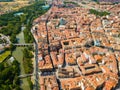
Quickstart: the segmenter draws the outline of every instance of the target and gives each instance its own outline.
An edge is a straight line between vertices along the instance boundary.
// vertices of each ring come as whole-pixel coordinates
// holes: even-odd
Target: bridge
[[[21,44],[15,43],[12,45],[20,47],[33,46],[35,45],[32,43],[23,43]]]
[[[20,78],[30,77],[28,76],[33,76],[35,74],[24,74],[22,75],[17,76]]]

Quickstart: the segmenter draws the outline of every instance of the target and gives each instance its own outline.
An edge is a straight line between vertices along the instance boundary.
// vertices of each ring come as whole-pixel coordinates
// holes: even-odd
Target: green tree
[[[20,88],[21,87],[17,85],[15,89],[16,90],[23,90]]]
[[[9,85],[6,85],[4,90],[11,90]]]
[[[20,84],[20,80],[19,80],[18,76],[15,76],[14,80],[13,81],[13,85],[17,86],[18,85]]]
[[[10,36],[10,41],[13,43],[17,43],[16,35],[14,34],[12,34],[11,38]]]
[[[10,44],[10,49],[11,51],[15,50],[16,46],[15,46],[12,44]]]
[[[0,63],[0,71],[1,73],[3,69],[4,71],[4,67],[5,68],[3,63]]]

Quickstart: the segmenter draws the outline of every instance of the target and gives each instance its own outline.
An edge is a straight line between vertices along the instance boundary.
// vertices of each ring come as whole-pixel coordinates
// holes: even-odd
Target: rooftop
[[[55,90],[59,90],[59,88],[63,89],[64,90],[94,90],[99,89],[110,90],[116,86],[118,82],[118,73],[120,72],[118,68],[117,62],[120,63],[120,57],[119,53],[120,47],[119,29],[120,23],[119,24],[120,19],[119,8],[119,4],[115,6],[116,5],[110,4],[106,6],[102,4],[100,4],[89,2],[85,4],[89,6],[85,8],[80,4],[80,7],[74,7],[68,8],[63,6],[62,0],[56,0],[51,8],[46,14],[41,16],[34,21],[38,23],[33,27],[32,33],[38,45],[38,67],[40,72],[43,73],[50,73],[47,75],[41,74],[40,75],[40,85],[42,90],[50,90],[48,89]],[[110,10],[111,14],[107,16],[100,17],[89,13],[89,8],[94,6],[95,7],[105,10]],[[76,2],[78,1],[79,2],[81,0],[75,0]],[[58,81],[59,84],[57,84],[57,79]],[[51,76],[50,72],[51,73],[53,73]],[[68,0],[71,1],[73,0]]]

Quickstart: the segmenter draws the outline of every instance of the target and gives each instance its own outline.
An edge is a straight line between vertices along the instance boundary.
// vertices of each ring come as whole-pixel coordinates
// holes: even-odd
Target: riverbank
[[[42,6],[44,5],[44,1],[41,0],[41,2],[34,3],[34,4],[20,9],[16,12],[11,13],[4,15],[3,14],[0,18],[1,25],[0,23],[0,26],[5,28],[1,28],[1,33],[6,34],[4,35],[10,36],[10,38],[13,44],[18,42],[19,43],[33,43],[34,41],[34,40],[30,31],[32,27],[33,20],[41,15],[42,15],[47,12],[47,10],[50,8],[46,7],[44,10]],[[23,65],[23,51],[25,47],[15,47],[17,48],[13,51],[12,52],[12,56],[16,58],[16,59],[20,64],[20,75],[24,75],[25,73],[25,69]],[[30,90],[33,88],[30,88],[30,82],[29,84],[30,77],[28,78],[24,78],[20,80],[21,84],[20,82],[20,88],[21,86],[22,90]],[[14,14],[17,13],[19,13],[22,12],[25,14],[15,16]],[[25,30],[21,30],[22,25],[24,25],[26,27]],[[33,76],[31,82],[32,80],[35,84],[34,80],[34,78]],[[33,66],[36,68],[36,67],[34,64]],[[9,31],[8,33],[8,29],[9,27]],[[35,63],[34,61],[33,64]],[[25,55],[27,55],[26,53]],[[9,18],[6,18],[7,17]]]
[[[16,48],[12,53],[12,57],[13,55],[16,59],[16,61],[17,59],[20,64],[20,75],[26,74],[25,73],[25,72],[23,64],[23,51],[25,47],[16,47]],[[22,90],[30,90],[29,84],[27,78],[23,78],[20,80],[20,86],[21,84],[20,88],[21,86]],[[25,28],[21,27],[21,32],[16,36],[18,41],[18,43],[25,43],[24,37],[24,33],[23,32]]]
[[[17,59],[20,64],[20,68],[21,72],[20,70],[20,75],[25,74],[25,71],[23,65],[23,54],[22,49],[23,51],[24,47],[18,47],[13,51],[12,55]],[[24,90],[30,90],[29,84],[28,83],[27,78],[24,78],[20,80],[21,84],[21,88]]]
[[[18,43],[25,43],[24,36],[24,32],[23,32],[25,28],[26,27],[21,27],[21,32],[16,36]]]

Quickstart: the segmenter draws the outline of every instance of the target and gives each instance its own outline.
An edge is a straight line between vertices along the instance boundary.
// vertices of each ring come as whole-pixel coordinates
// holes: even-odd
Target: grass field
[[[22,30],[17,36],[16,36],[18,40],[18,43],[25,43],[24,36],[24,34]]]
[[[0,62],[1,62],[12,53],[10,51],[6,51],[1,54],[0,55]]]
[[[12,54],[20,64],[20,70],[21,70],[20,74],[25,74],[24,68],[23,65],[23,54],[22,49],[23,51],[24,47],[17,47],[16,49]],[[30,90],[29,84],[28,83],[27,78],[23,78],[22,80],[21,78],[21,88],[24,90]]]

